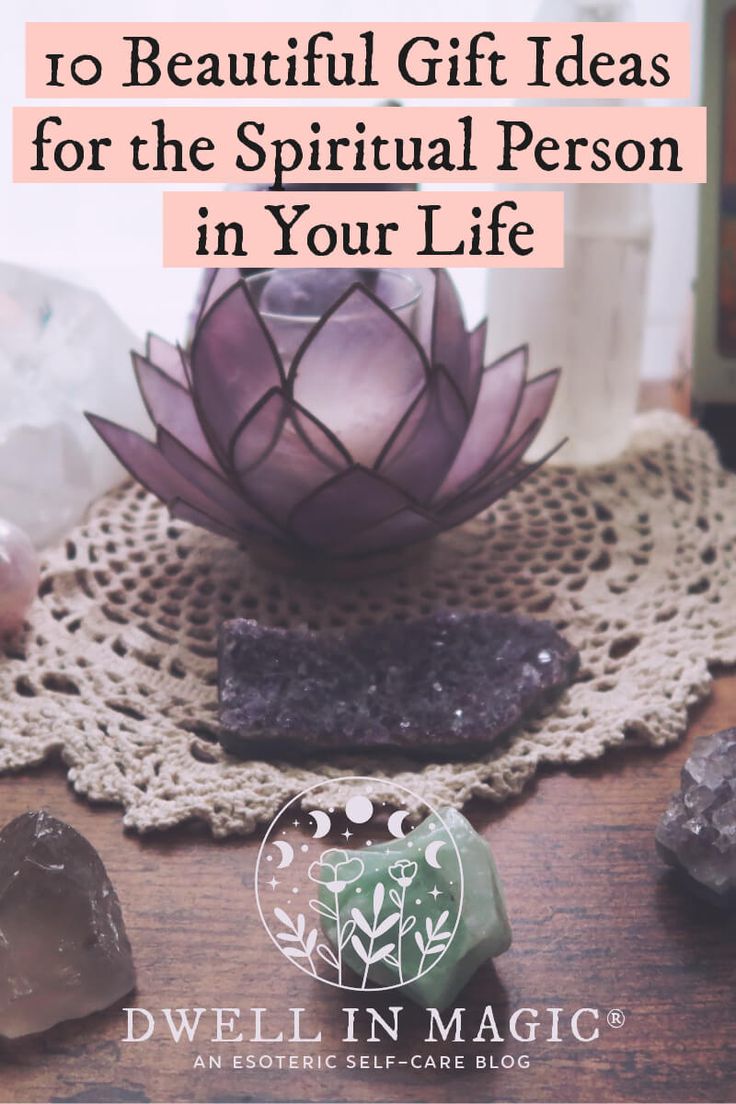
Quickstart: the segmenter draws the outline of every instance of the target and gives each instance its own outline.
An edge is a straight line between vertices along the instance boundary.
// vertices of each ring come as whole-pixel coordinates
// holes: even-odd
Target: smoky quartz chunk
[[[119,901],[96,849],[76,830],[44,812],[29,812],[18,817],[0,830],[0,1037],[13,1038],[41,1032],[64,1020],[77,1019],[110,1006],[135,988],[135,972]]]

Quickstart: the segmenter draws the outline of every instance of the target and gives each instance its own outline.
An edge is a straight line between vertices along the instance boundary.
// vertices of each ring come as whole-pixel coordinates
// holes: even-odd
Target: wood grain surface
[[[121,897],[138,967],[139,988],[132,1003],[154,1010],[182,1006],[267,1007],[269,1034],[289,1033],[288,1008],[304,1007],[304,1035],[323,1031],[321,1044],[238,1045],[176,1044],[163,1037],[144,1044],[122,1044],[126,1023],[120,1008],[56,1028],[43,1037],[4,1046],[0,1055],[0,1099],[7,1102],[34,1101],[733,1101],[736,1097],[736,1048],[733,1043],[736,982],[733,918],[693,901],[660,865],[653,848],[653,826],[671,791],[690,743],[699,734],[732,724],[736,718],[736,675],[719,678],[710,703],[698,711],[686,743],[663,753],[628,749],[595,764],[541,776],[516,802],[496,810],[480,804],[470,809],[471,820],[491,844],[504,878],[515,943],[494,970],[482,969],[461,997],[471,1038],[485,1004],[493,1003],[502,1029],[505,1012],[520,1006],[623,1010],[625,1026],[611,1030],[602,1018],[600,1040],[586,1045],[577,1041],[426,1046],[426,1015],[410,1007],[402,1014],[400,1043],[342,1044],[341,1006],[369,1004],[384,1012],[396,999],[354,1000],[297,972],[272,946],[258,919],[252,887],[258,840],[213,841],[195,827],[142,839],[122,834],[118,810],[93,809],[74,797],[54,767],[0,780],[2,819],[42,805],[86,834],[101,853]],[[192,1070],[196,1054],[337,1054],[340,1065],[348,1054],[408,1058],[413,1054],[464,1054],[468,1070],[419,1072],[402,1065],[392,1070]],[[529,1069],[474,1070],[475,1055],[531,1055]]]
[[[66,787],[59,764],[0,780],[0,820],[43,806],[72,824],[97,846],[121,897],[140,980],[135,997],[82,1022],[61,1025],[44,1036],[0,1047],[0,1101],[25,1101],[624,1101],[719,1102],[736,1100],[734,919],[692,899],[656,858],[652,832],[695,737],[736,723],[736,674],[719,676],[710,701],[695,712],[686,742],[661,753],[629,747],[595,764],[541,775],[517,801],[497,809],[477,803],[468,816],[491,844],[503,876],[514,933],[514,947],[492,967],[483,968],[459,999],[471,1040],[484,1006],[493,1004],[502,1032],[509,1010],[521,1007],[564,1009],[563,1029],[580,1006],[600,1009],[600,1039],[584,1045],[566,1033],[562,1042],[506,1043],[425,1044],[426,1014],[406,1006],[399,1043],[343,1043],[342,1007],[372,1005],[387,1016],[388,995],[357,999],[304,977],[276,952],[259,922],[252,889],[258,839],[215,842],[197,825],[143,839],[122,833],[119,810],[87,806]],[[250,1007],[268,1007],[267,1032],[289,1034],[288,1008],[303,1008],[304,1034],[323,1034],[321,1043],[228,1044],[176,1044],[163,1035],[143,1044],[124,1044],[126,1002],[149,1008],[233,1006],[243,1009],[246,1039],[251,1032]],[[336,1070],[233,1069],[235,1055],[335,1056]],[[463,1058],[465,1070],[416,1071],[401,1063],[417,1054]],[[223,1069],[192,1069],[197,1054],[224,1054]],[[530,1068],[474,1068],[479,1054],[497,1066],[531,1056]],[[347,1055],[363,1056],[372,1069],[345,1069]],[[609,1028],[605,1017],[612,1008],[624,1012],[623,1027]],[[391,1054],[398,1064],[392,1069],[380,1068]]]

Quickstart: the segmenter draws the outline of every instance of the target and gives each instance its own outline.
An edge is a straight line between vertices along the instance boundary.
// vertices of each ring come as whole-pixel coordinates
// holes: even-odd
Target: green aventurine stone
[[[400,991],[421,1007],[442,1009],[450,1004],[482,964],[506,951],[511,943],[511,932],[496,866],[487,844],[462,814],[449,807],[431,816],[401,839],[361,849],[329,852],[333,879],[319,887],[323,929],[339,962],[342,985],[367,988],[400,986]]]

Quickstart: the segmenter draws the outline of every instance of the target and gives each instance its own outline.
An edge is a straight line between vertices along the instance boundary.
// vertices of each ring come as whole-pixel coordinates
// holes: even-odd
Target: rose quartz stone
[[[18,629],[23,622],[26,613],[37,592],[40,578],[38,556],[29,538],[24,531],[11,523],[0,519],[0,633],[7,633]]]

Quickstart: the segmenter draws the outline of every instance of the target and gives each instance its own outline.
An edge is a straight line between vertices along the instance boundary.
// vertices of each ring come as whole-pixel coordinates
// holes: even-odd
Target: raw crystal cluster
[[[578,665],[578,653],[548,622],[488,612],[445,612],[408,622],[386,622],[345,634],[314,633],[306,630],[271,629],[243,619],[226,622],[221,630],[219,666],[221,741],[228,750],[241,755],[260,751],[271,754],[392,748],[426,756],[479,752],[571,682]]]
[[[236,270],[222,270],[210,282],[189,350],[185,353],[159,342],[135,361],[137,379],[155,427],[155,442],[101,416],[97,405],[90,419],[100,435],[133,476],[165,503],[174,517],[299,562],[361,559],[424,541],[473,517],[528,477],[535,468],[522,462],[547,413],[557,385],[557,371],[527,380],[527,349],[517,349],[491,366],[484,362],[486,323],[467,333],[459,298],[450,277],[443,270],[376,270],[371,277],[324,269],[261,273],[243,281]]]
[[[726,907],[736,907],[736,728],[731,728],[699,740],[681,772],[681,791],[673,796],[656,830],[657,849],[665,861],[685,874],[692,888],[713,902]]]
[[[0,635],[14,631],[19,628],[38,588],[40,575],[38,557],[28,536],[15,525],[0,519]]]
[[[363,872],[356,880],[346,879],[340,894],[340,917],[357,919],[353,936],[345,940],[342,919],[340,940],[334,915],[329,915],[334,897],[330,883],[321,882],[322,926],[333,947],[344,941],[343,960],[359,978],[364,973],[375,986],[392,986],[408,978],[399,989],[420,1006],[442,1009],[451,1003],[481,965],[509,949],[512,937],[499,876],[489,847],[464,816],[455,809],[445,808],[400,839],[360,850],[340,852],[346,858],[338,872],[358,863]]]
[[[0,264],[0,381],[3,390],[0,417],[0,514],[25,530],[37,546],[51,541],[79,521],[89,503],[124,478],[124,471],[86,423],[82,411],[87,407],[123,417],[131,424],[141,428],[147,418],[129,371],[129,351],[136,338],[97,294],[15,265]]]
[[[90,843],[72,828],[43,812],[22,814],[0,831],[0,1036],[12,1038],[40,1032],[62,1021],[79,1018],[103,1009],[127,994],[136,984],[130,946],[126,935],[120,905],[100,858]]]

